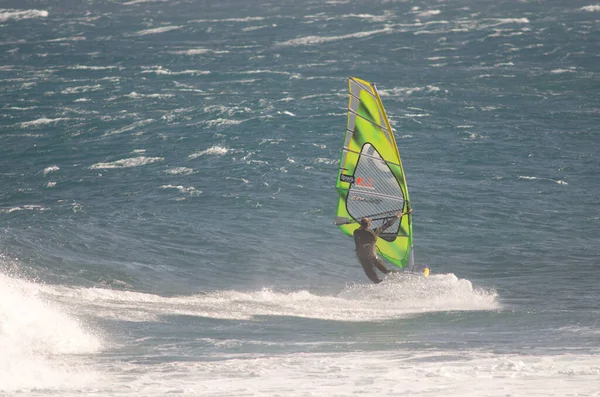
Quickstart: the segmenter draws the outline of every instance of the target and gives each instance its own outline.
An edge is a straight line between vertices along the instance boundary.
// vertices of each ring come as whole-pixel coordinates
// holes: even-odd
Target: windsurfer
[[[394,224],[398,220],[406,213],[399,213],[393,217],[378,228],[371,229],[371,218],[362,218],[360,224],[360,228],[354,231],[355,249],[360,262],[368,278],[375,283],[379,283],[382,281],[376,273],[375,268],[379,269],[382,273],[387,274],[391,271],[386,267],[381,259],[377,257],[376,248],[377,237],[385,230]],[[411,208],[408,213],[412,212]]]

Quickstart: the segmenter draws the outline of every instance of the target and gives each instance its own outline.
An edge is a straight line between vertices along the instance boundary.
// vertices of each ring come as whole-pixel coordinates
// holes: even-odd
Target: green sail
[[[347,126],[336,186],[339,196],[335,224],[339,225],[342,231],[350,237],[359,226],[360,218],[369,217],[373,219],[372,226],[377,227],[399,212],[408,212],[410,208],[410,201],[404,172],[394,136],[381,100],[375,85],[352,76],[349,80],[349,94]],[[404,216],[377,239],[377,250],[381,256],[401,268],[413,268],[414,264],[412,249],[412,215]]]

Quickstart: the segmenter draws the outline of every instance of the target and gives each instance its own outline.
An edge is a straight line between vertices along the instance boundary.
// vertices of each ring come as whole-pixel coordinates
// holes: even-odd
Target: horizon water
[[[599,172],[600,4],[587,1],[315,1],[242,1],[206,2],[143,0],[121,1],[9,1],[0,8],[0,84],[3,94],[0,116],[0,396],[354,396],[600,396]],[[353,254],[353,242],[333,225],[337,197],[335,179],[346,125],[347,79],[351,75],[376,83],[395,132],[412,200],[416,261],[431,267],[430,278],[395,273],[377,285],[370,283]]]

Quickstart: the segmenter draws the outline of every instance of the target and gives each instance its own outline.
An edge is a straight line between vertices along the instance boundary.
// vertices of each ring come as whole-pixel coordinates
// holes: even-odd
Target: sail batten
[[[346,135],[342,149],[336,185],[339,196],[335,222],[346,235],[352,235],[357,228],[362,217],[373,217],[372,227],[380,226],[397,213],[408,213],[410,204],[404,171],[394,136],[381,99],[375,86],[367,81],[352,77],[348,81],[349,90]],[[409,267],[412,262],[412,215],[408,214],[404,216],[377,239],[377,250],[380,255],[400,268]]]
[[[343,147],[342,150],[344,150],[344,151],[356,154],[360,154],[360,152],[355,151],[347,147]],[[390,161],[388,161],[384,160],[385,163],[394,165],[399,166],[401,166],[401,164]],[[363,154],[363,156],[369,157],[377,159],[376,157],[373,157],[366,154]]]
[[[352,109],[348,109],[348,112],[354,114],[355,116],[360,118],[368,122],[373,124],[378,127],[387,131],[388,131],[387,127],[384,126],[376,123],[364,117],[359,114],[354,112]]]

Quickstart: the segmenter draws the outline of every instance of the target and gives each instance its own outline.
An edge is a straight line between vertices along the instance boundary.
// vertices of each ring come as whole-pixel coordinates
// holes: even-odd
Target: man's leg
[[[368,278],[375,283],[380,283],[382,280],[379,279],[375,271],[375,269],[372,261],[365,260],[363,263],[362,259],[360,262]]]
[[[380,258],[377,258],[373,260],[373,264],[383,273],[386,274],[390,273],[390,270],[385,266],[383,262]]]

